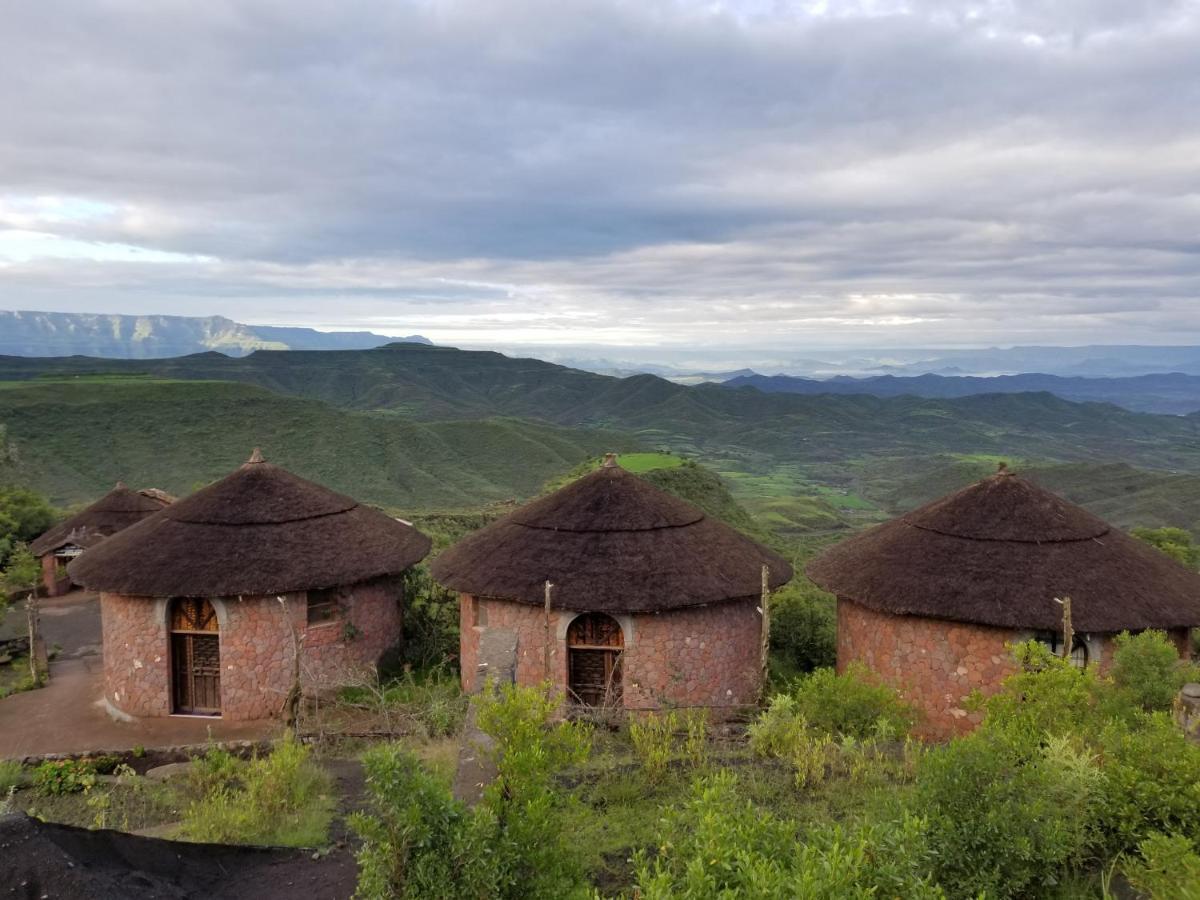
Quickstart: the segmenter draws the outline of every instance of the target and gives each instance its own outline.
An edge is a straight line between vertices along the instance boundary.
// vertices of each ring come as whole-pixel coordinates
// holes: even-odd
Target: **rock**
[[[155,767],[150,769],[144,774],[147,779],[163,781],[175,777],[186,775],[191,767],[191,762],[177,762]]]
[[[1182,693],[1185,698],[1191,698],[1200,699],[1200,684],[1196,683],[1190,683],[1183,686]]]
[[[10,663],[12,660],[12,656],[8,654],[0,654],[0,665],[4,665]]]

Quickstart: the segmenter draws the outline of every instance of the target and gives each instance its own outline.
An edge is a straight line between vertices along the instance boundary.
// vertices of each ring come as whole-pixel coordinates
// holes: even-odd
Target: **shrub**
[[[1183,529],[1170,527],[1157,528],[1135,527],[1130,532],[1133,536],[1145,541],[1190,568],[1200,568],[1200,546],[1197,546],[1191,533]]]
[[[20,543],[30,541],[51,527],[57,518],[57,513],[43,497],[29,490],[16,487],[0,487],[0,568],[9,564],[9,556]],[[3,449],[4,442],[0,433],[0,449]]]
[[[674,712],[670,712],[664,715],[649,714],[637,721],[631,722],[629,732],[635,754],[641,763],[646,779],[653,783],[660,781],[665,775],[673,754],[674,734],[677,724]]]
[[[1125,866],[1124,873],[1134,888],[1154,900],[1200,900],[1200,858],[1192,841],[1181,835],[1165,835],[1155,833],[1138,844],[1138,857]]]
[[[793,824],[741,798],[737,777],[727,770],[696,780],[687,804],[667,811],[656,840],[657,852],[637,851],[634,860],[639,895],[647,900],[687,897],[805,897],[813,900],[891,896],[921,899],[943,897],[928,877],[931,855],[924,836],[925,824],[914,818],[847,829],[835,826],[818,828],[801,837]]]
[[[352,824],[361,837],[359,898],[556,898],[585,895],[578,849],[570,843],[561,810],[564,800],[555,787],[554,779],[561,767],[581,762],[589,752],[590,734],[581,724],[551,721],[559,705],[546,690],[507,685],[494,695],[487,691],[476,700],[476,722],[495,742],[488,752],[499,773],[471,811],[452,799],[448,789],[421,770],[414,757],[395,747],[376,748],[365,760],[372,811],[353,817]]]
[[[0,580],[8,591],[15,591],[26,590],[36,586],[40,577],[40,564],[24,543],[17,543],[8,554],[7,563],[3,570]]]
[[[203,794],[186,809],[181,832],[190,839],[204,842],[262,844],[285,846],[319,846],[325,842],[333,810],[330,778],[310,758],[309,750],[289,736],[268,755],[243,762],[219,751],[211,751],[198,765],[200,772],[193,783],[204,784]]]
[[[821,591],[805,579],[798,578],[774,594],[771,599],[770,658],[773,678],[786,681],[802,673],[833,666],[836,661],[836,602],[833,596]]]
[[[18,762],[14,761],[0,760],[0,798],[8,795],[10,791],[21,785],[23,778],[23,766]]]
[[[1188,676],[1187,670],[1181,665],[1178,650],[1163,632],[1148,630],[1135,635],[1125,632],[1116,636],[1111,675],[1116,684],[1127,693],[1131,701],[1148,710],[1170,710],[1178,693]]]
[[[381,718],[392,733],[414,734],[429,739],[456,734],[461,727],[468,705],[468,699],[462,692],[458,677],[445,666],[438,666],[421,672],[406,671],[400,677],[382,683],[374,674],[360,683],[342,688],[339,697],[341,702],[372,711]]]
[[[49,795],[62,795],[90,790],[96,783],[96,768],[91,761],[84,759],[77,760],[47,760],[38,765],[33,772],[33,784],[41,793]]]
[[[920,767],[917,784],[917,811],[928,819],[930,841],[939,851],[936,869],[938,881],[951,896],[1026,897],[1045,885],[1053,885],[1081,866],[1095,840],[1095,809],[1104,779],[1094,757],[1065,738],[1054,738],[1043,744],[1011,732],[984,729],[930,753]]]
[[[895,690],[874,680],[866,668],[857,663],[851,665],[842,676],[829,669],[820,669],[796,681],[790,691],[795,700],[795,711],[804,718],[811,727],[830,733],[865,738],[885,733],[900,739],[907,734],[916,722],[916,711],[901,699]]]
[[[457,666],[459,651],[459,605],[457,595],[434,582],[425,563],[411,568],[404,573],[404,589],[405,605],[403,626],[404,640],[404,660],[419,670],[448,665]]]
[[[686,732],[683,749],[683,756],[686,762],[693,768],[703,768],[708,762],[709,712],[708,708],[694,708],[686,711],[684,715],[684,726]]]

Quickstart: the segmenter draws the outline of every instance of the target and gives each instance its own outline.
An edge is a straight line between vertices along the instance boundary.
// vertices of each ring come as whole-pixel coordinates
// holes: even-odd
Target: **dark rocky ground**
[[[120,832],[82,829],[38,821],[22,814],[0,815],[0,897],[26,900],[186,900],[237,898],[328,900],[345,900],[354,893],[356,868],[352,854],[344,847],[314,859],[313,852],[185,843],[140,837]]]

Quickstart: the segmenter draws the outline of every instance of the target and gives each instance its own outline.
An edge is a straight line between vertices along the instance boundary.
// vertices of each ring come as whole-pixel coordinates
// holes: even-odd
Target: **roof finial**
[[[997,469],[997,475],[1012,475],[1013,473],[1009,470],[1007,461],[999,461]]]
[[[260,448],[255,447],[245,465],[251,465],[260,464],[265,461]]]
[[[123,490],[127,489],[127,486],[123,480],[118,480],[114,487],[114,490]]]
[[[602,468],[614,468],[618,467],[617,458],[617,453],[610,452],[606,453],[602,464]]]

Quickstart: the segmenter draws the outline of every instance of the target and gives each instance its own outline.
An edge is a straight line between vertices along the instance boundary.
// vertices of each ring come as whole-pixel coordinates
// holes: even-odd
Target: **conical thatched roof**
[[[112,490],[87,508],[50,529],[29,544],[31,552],[39,557],[70,544],[86,549],[161,510],[170,502],[165,494],[160,498],[143,492],[132,490],[119,482]]]
[[[831,593],[881,611],[1006,627],[1059,630],[1063,608],[1053,598],[1071,597],[1073,628],[1084,632],[1200,625],[1200,575],[1041,487],[1002,469],[998,474],[834,546],[808,564],[808,577]]]
[[[760,595],[762,565],[768,565],[772,589],[786,583],[794,573],[789,562],[702,511],[617,466],[611,457],[602,468],[474,533],[440,555],[431,566],[436,580],[457,591],[542,605],[546,580],[552,582],[552,605],[556,608],[609,612],[656,612]]]
[[[399,573],[422,559],[431,547],[431,540],[411,526],[263,461],[257,449],[249,462],[225,478],[168,507],[89,551],[68,567],[73,580],[95,590],[142,596],[229,596],[263,594],[341,586],[376,577]]]

